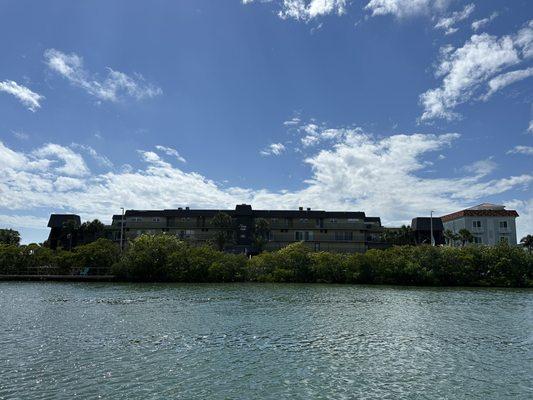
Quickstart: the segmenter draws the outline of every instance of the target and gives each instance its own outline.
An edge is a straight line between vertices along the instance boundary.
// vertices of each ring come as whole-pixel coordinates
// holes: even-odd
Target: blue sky
[[[519,235],[533,232],[533,112],[532,108],[533,42],[533,5],[530,1],[388,0],[262,0],[100,1],[62,1],[46,2],[0,0],[0,49],[0,225],[20,229],[25,242],[44,240],[47,235],[46,222],[50,212],[72,212],[109,223],[112,214],[126,208],[175,208],[181,206],[223,208],[246,202],[257,208],[292,208],[300,206],[333,210],[362,210],[392,227],[433,210],[439,215],[483,202],[502,203],[519,211]]]

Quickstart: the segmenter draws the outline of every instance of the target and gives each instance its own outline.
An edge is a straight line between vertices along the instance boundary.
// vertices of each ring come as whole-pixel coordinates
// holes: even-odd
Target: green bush
[[[519,247],[502,244],[493,247],[468,245],[464,247],[398,246],[383,250],[372,249],[363,254],[339,254],[323,252],[311,252],[304,243],[294,243],[276,252],[265,252],[249,259],[242,255],[227,254],[209,246],[195,247],[171,235],[158,235],[143,235],[132,241],[121,256],[117,245],[105,239],[100,239],[89,244],[76,247],[73,251],[53,250],[34,244],[23,246],[0,244],[0,274],[56,273],[67,274],[76,274],[88,267],[92,270],[109,271],[120,279],[131,281],[216,282],[254,281],[259,282],[313,282],[410,285],[533,287],[533,256]]]

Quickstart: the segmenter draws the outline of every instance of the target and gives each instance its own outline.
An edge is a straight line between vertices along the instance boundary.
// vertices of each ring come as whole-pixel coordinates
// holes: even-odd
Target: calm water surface
[[[533,292],[525,290],[441,289],[319,285],[152,285],[0,282],[0,399],[69,399],[73,398],[154,399],[440,399],[533,399]]]

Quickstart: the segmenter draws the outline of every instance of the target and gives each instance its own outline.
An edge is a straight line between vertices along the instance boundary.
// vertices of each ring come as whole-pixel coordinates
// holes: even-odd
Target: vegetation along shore
[[[91,243],[75,247],[72,251],[55,250],[39,245],[0,244],[0,275],[17,275],[46,274],[50,275],[111,276],[120,281],[145,282],[281,282],[375,284],[449,286],[533,287],[533,255],[522,248],[503,244],[496,246],[483,246],[467,245],[463,247],[397,246],[381,250],[370,250],[363,254],[336,254],[325,252],[311,252],[301,243],[294,243],[278,251],[262,253],[250,258],[240,254],[230,254],[219,251],[213,246],[194,246],[173,236],[163,234],[159,235],[143,235],[131,242],[121,255],[119,246],[106,239],[99,239]]]

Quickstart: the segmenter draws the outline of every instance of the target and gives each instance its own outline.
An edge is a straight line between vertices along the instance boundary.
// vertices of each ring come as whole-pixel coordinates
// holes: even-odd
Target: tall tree
[[[211,223],[216,229],[215,237],[214,237],[217,247],[219,251],[223,251],[225,247],[232,239],[234,234],[232,224],[232,218],[226,213],[222,212],[218,212],[212,219]]]
[[[528,234],[520,240],[520,242],[523,246],[523,247],[528,249],[529,253],[531,254],[533,247],[533,235],[529,234]]]
[[[0,243],[4,244],[13,245],[17,245],[17,247],[20,243],[20,235],[18,231],[11,229],[0,229]]]

